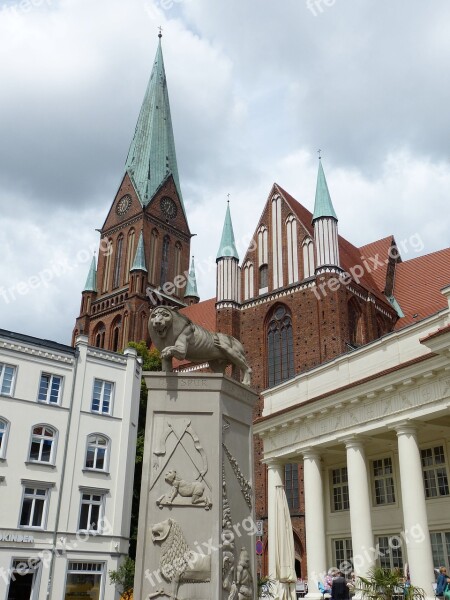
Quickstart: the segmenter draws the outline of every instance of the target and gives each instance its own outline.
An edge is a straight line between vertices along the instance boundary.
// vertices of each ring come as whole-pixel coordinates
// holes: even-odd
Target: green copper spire
[[[228,202],[227,209],[225,219],[219,251],[218,250],[217,259],[229,257],[239,259],[235,243],[234,233],[232,223],[230,210],[229,201]]]
[[[167,85],[161,43],[161,33],[153,68],[137,123],[133,139],[129,151],[126,163],[126,170],[133,183],[142,205],[147,206],[157,190],[170,174],[173,176],[180,200],[183,204],[178,172]]]
[[[316,191],[313,221],[322,217],[331,217],[338,220],[331,199],[322,165],[322,161],[319,159],[319,166]]]
[[[86,282],[83,292],[97,292],[97,280],[96,261],[95,256],[93,256],[90,268]]]
[[[188,279],[186,287],[185,296],[186,297],[200,298],[197,288],[196,275],[195,270],[194,257],[192,257],[192,260]]]
[[[147,272],[145,256],[144,242],[143,237],[143,232],[141,231],[136,252],[134,261],[130,272],[139,270],[142,271]]]

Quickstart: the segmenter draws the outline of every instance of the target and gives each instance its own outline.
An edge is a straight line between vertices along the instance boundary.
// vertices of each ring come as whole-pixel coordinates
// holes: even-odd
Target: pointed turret
[[[217,260],[224,258],[236,258],[239,262],[239,257],[236,249],[234,233],[231,217],[230,208],[229,202],[228,202],[220,246],[217,255]]]
[[[168,92],[162,50],[160,33],[158,47],[153,68],[137,123],[134,135],[129,151],[126,163],[126,170],[133,183],[142,205],[147,206],[157,190],[169,175],[173,176],[179,197],[184,210],[178,171]]]
[[[217,303],[236,304],[240,303],[240,275],[239,258],[236,247],[234,234],[231,217],[229,202],[228,202],[221,241],[216,260],[217,266]]]
[[[92,292],[97,293],[97,276],[96,261],[95,256],[93,256],[89,272],[87,278],[86,283],[84,287],[83,292]]]
[[[313,220],[316,255],[316,274],[323,272],[333,272],[340,269],[338,226],[338,219],[332,203],[321,159],[319,157],[319,163]]]
[[[141,231],[135,256],[133,264],[130,272],[138,271],[147,272],[144,243],[143,236],[143,232]]]
[[[197,287],[195,268],[194,257],[192,257],[191,265],[189,274],[184,298],[186,303],[189,305],[195,304],[199,302],[200,298]]]

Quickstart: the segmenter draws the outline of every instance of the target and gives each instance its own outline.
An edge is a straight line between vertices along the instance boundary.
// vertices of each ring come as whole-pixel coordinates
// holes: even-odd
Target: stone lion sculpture
[[[172,487],[170,495],[162,497],[158,502],[167,505],[171,505],[176,497],[178,496],[189,499],[192,505],[205,507],[206,509],[210,509],[212,505],[211,500],[205,494],[206,485],[203,481],[188,482],[180,478],[175,470],[170,470],[164,475],[165,482],[169,484]]]
[[[152,527],[152,542],[161,544],[160,568],[162,576],[168,581],[172,583],[171,598],[174,600],[178,600],[178,591],[180,583],[206,583],[210,581],[211,573],[211,556],[197,553],[189,549],[183,533],[178,523],[173,519],[170,518],[160,523],[156,524]]]
[[[172,362],[173,356],[179,360],[187,360],[198,363],[208,362],[211,369],[215,372],[224,373],[228,364],[236,365],[244,374],[242,384],[250,386],[252,370],[247,362],[244,349],[241,343],[233,337],[222,333],[213,333],[194,323],[187,317],[171,307],[160,306],[154,309],[150,315],[148,327],[150,336],[157,349],[161,352],[162,366],[163,370],[169,372],[173,371]]]

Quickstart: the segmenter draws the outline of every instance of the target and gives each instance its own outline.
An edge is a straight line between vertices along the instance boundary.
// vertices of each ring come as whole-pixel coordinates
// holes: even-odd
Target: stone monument
[[[177,312],[161,306],[150,317],[149,328],[155,344],[161,351],[166,372],[144,374],[148,390],[148,398],[134,593],[135,600],[170,598],[174,600],[256,600],[257,590],[255,574],[255,542],[256,528],[254,518],[252,420],[254,406],[258,396],[248,386],[237,382],[220,373],[172,373],[172,356],[179,357],[186,347],[192,359],[203,362],[209,359],[201,345],[212,342],[201,332],[191,330],[190,320],[174,324]],[[206,332],[213,338],[212,343],[216,349],[220,346],[220,356],[214,351],[215,370],[222,370],[238,355],[235,363],[244,373],[244,381],[249,383],[250,373],[242,346],[233,338],[218,341],[217,334]],[[171,321],[168,327],[157,324],[164,310],[163,321]],[[162,335],[154,335],[159,327]]]

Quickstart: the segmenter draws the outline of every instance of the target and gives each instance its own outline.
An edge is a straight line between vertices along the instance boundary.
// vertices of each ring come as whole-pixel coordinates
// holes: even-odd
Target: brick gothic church
[[[403,261],[393,235],[358,248],[338,234],[338,218],[333,206],[321,160],[319,164],[313,214],[277,184],[273,185],[254,233],[253,242],[240,264],[234,238],[230,207],[226,211],[223,233],[217,257],[217,297],[199,302],[193,264],[185,287],[166,286],[188,270],[191,237],[179,182],[167,87],[160,40],[152,72],[126,163],[124,176],[102,229],[98,265],[93,261],[82,297],[81,309],[73,334],[88,333],[91,345],[118,351],[130,341],[149,340],[146,326],[151,307],[145,292],[157,290],[159,303],[177,306],[196,323],[238,337],[243,343],[253,370],[253,387],[260,392],[428,315],[445,308],[445,299],[438,290],[449,282],[450,249]],[[289,465],[285,465],[285,486],[292,517],[298,574],[305,577],[306,569],[302,465]],[[255,438],[255,481],[257,519],[267,519],[267,468],[262,462],[262,441]],[[426,293],[418,293],[417,281],[426,281]],[[255,410],[255,419],[261,416],[263,407],[261,399]],[[178,371],[192,368],[190,364],[178,363]],[[262,571],[267,570],[267,558],[264,554]]]

